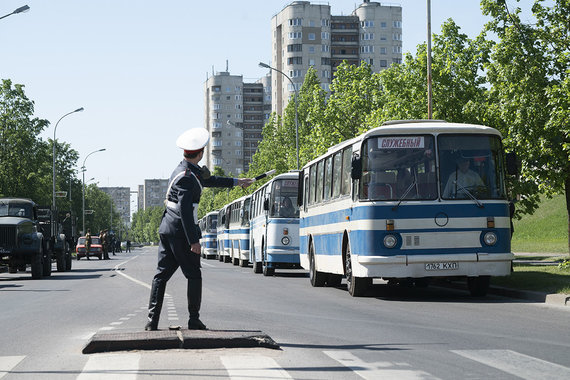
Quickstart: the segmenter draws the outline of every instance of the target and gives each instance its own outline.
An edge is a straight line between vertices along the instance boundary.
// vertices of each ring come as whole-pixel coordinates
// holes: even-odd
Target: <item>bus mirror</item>
[[[512,152],[506,154],[506,161],[507,173],[510,175],[517,176],[519,173],[518,162],[516,153]]]
[[[357,157],[353,157],[352,161],[352,165],[351,176],[353,180],[357,180],[361,178],[362,176],[362,163],[361,158]]]

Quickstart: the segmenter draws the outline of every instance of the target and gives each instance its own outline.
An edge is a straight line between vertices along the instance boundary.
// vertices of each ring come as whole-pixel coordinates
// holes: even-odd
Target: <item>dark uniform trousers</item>
[[[155,329],[157,328],[167,282],[179,267],[182,271],[187,280],[187,293],[188,309],[190,320],[198,320],[202,296],[202,281],[200,259],[200,255],[191,251],[190,242],[199,242],[201,234],[191,208],[199,203],[201,192],[201,186],[226,187],[232,187],[234,183],[234,178],[211,177],[205,180],[200,177],[200,168],[183,161],[176,169],[171,176],[172,187],[168,194],[167,198],[169,205],[164,212],[159,231],[160,236],[157,271],[153,279],[150,296],[149,304],[148,325]],[[182,172],[186,173],[182,177],[178,177]]]

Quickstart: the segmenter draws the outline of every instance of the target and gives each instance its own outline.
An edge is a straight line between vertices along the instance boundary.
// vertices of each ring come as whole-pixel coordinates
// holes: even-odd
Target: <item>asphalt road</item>
[[[0,379],[177,379],[501,379],[570,379],[570,308],[559,307],[492,296],[480,299],[472,299],[466,291],[433,287],[425,288],[390,287],[378,281],[363,298],[350,298],[344,285],[338,288],[311,288],[306,271],[300,270],[278,271],[273,278],[254,274],[251,268],[242,268],[213,260],[203,260],[204,285],[202,319],[211,330],[261,330],[280,344],[281,350],[257,348],[144,351],[132,351],[83,355],[80,351],[95,333],[141,331],[146,321],[145,311],[149,295],[149,286],[156,264],[156,247],[148,247],[112,256],[110,261],[74,261],[72,272],[54,272],[50,278],[32,281],[30,273],[0,274]],[[169,283],[159,328],[186,324],[186,284],[179,270]]]

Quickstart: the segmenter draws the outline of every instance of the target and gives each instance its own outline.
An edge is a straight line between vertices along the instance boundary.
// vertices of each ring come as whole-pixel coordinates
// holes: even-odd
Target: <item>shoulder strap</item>
[[[170,181],[165,197],[165,205],[168,201],[168,196],[172,187],[174,183],[176,183],[179,178],[183,176],[188,172],[195,178],[199,186],[201,191],[202,191],[203,188],[197,176],[189,169],[186,170],[179,173]]]

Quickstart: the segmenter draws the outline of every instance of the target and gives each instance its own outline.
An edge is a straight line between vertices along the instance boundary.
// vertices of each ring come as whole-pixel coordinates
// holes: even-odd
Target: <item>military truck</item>
[[[42,227],[38,220],[38,207],[32,200],[24,198],[0,198],[0,263],[8,266],[10,273],[16,273],[18,270],[25,271],[28,264],[31,268],[32,278],[37,279],[51,275],[51,248],[48,241],[42,232]]]
[[[57,212],[57,210],[54,212],[50,206],[38,206],[38,220],[40,229],[43,234],[46,243],[45,248],[51,252],[51,259],[56,262],[57,271],[62,272],[69,270],[71,270],[72,261],[70,245],[66,237],[64,226],[67,213],[62,214]],[[61,216],[63,219],[59,220]]]

